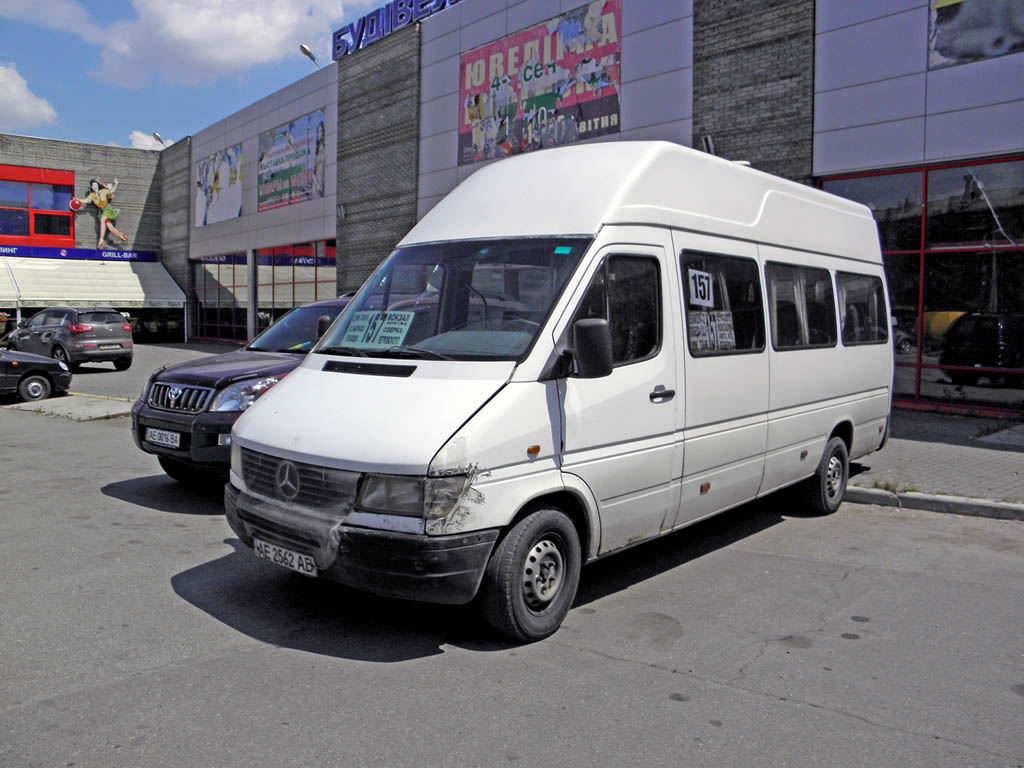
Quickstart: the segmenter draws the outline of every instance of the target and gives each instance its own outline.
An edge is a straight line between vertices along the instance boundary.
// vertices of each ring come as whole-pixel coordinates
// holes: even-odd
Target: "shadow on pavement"
[[[186,486],[173,480],[163,473],[105,484],[100,490],[104,495],[161,512],[194,515],[223,515],[223,482],[212,481],[208,484]]]
[[[932,412],[905,411],[897,409],[893,411],[891,438],[929,443],[940,443],[956,446],[982,448],[990,450],[1021,452],[1021,447],[1012,445],[1004,445],[994,442],[979,442],[979,438],[1022,424],[1020,420],[1004,419],[996,419]]]
[[[296,650],[347,659],[390,663],[442,653],[444,644],[475,651],[498,651],[518,645],[499,637],[485,625],[474,606],[444,606],[390,599],[353,590],[324,580],[306,578],[257,559],[238,539],[227,539],[234,552],[179,573],[170,580],[176,594],[215,619],[256,640]],[[618,592],[778,524],[784,519],[765,502],[756,502],[584,568],[574,609]]]

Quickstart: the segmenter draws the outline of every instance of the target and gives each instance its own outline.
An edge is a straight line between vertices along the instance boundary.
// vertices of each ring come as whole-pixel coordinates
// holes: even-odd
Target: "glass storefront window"
[[[0,180],[0,207],[5,208],[17,208],[28,209],[28,183],[5,180]]]
[[[31,183],[31,206],[34,210],[55,211],[69,211],[69,204],[73,194],[72,186],[37,183]]]
[[[966,165],[929,171],[926,225],[928,248],[959,247],[966,245],[1024,245],[1024,160],[1011,162]]]
[[[27,237],[29,234],[29,214],[27,210],[20,210],[0,208],[0,236],[23,236]]]
[[[908,173],[899,173],[829,180],[822,182],[822,188],[826,191],[867,205],[872,211],[878,224],[882,250],[915,250],[920,248],[923,179],[920,171]]]
[[[33,230],[36,235],[46,235],[69,236],[71,231],[71,216],[69,215],[42,213],[33,213]]]

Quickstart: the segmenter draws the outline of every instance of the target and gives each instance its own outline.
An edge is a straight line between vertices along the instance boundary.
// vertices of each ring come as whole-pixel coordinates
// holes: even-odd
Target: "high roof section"
[[[717,157],[668,142],[609,142],[552,149],[517,156],[484,167],[460,184],[421,220],[402,241],[401,245],[442,240],[557,235],[595,235],[604,224],[646,224],[676,228],[871,261],[880,262],[876,224],[868,207]]]

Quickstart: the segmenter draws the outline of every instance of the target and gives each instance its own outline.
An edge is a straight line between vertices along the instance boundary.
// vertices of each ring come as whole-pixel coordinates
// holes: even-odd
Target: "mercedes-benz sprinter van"
[[[893,366],[887,294],[876,226],[867,207],[709,155],[664,142],[619,142],[539,151],[486,166],[464,181],[419,222],[370,278],[300,366],[244,414],[234,426],[226,512],[232,529],[255,554],[304,574],[321,576],[380,594],[443,603],[478,601],[493,625],[512,637],[530,641],[554,633],[571,607],[583,563],[657,537],[786,486],[802,482],[808,506],[822,513],[837,509],[846,487],[849,460],[880,448],[887,433]]]

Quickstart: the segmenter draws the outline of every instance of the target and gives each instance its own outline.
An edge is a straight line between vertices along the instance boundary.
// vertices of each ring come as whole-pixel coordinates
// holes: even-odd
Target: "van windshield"
[[[419,357],[429,359],[489,360],[523,360],[590,242],[588,238],[532,238],[446,242],[402,248],[392,253],[364,285],[339,320],[321,340],[316,353],[382,357]]]

